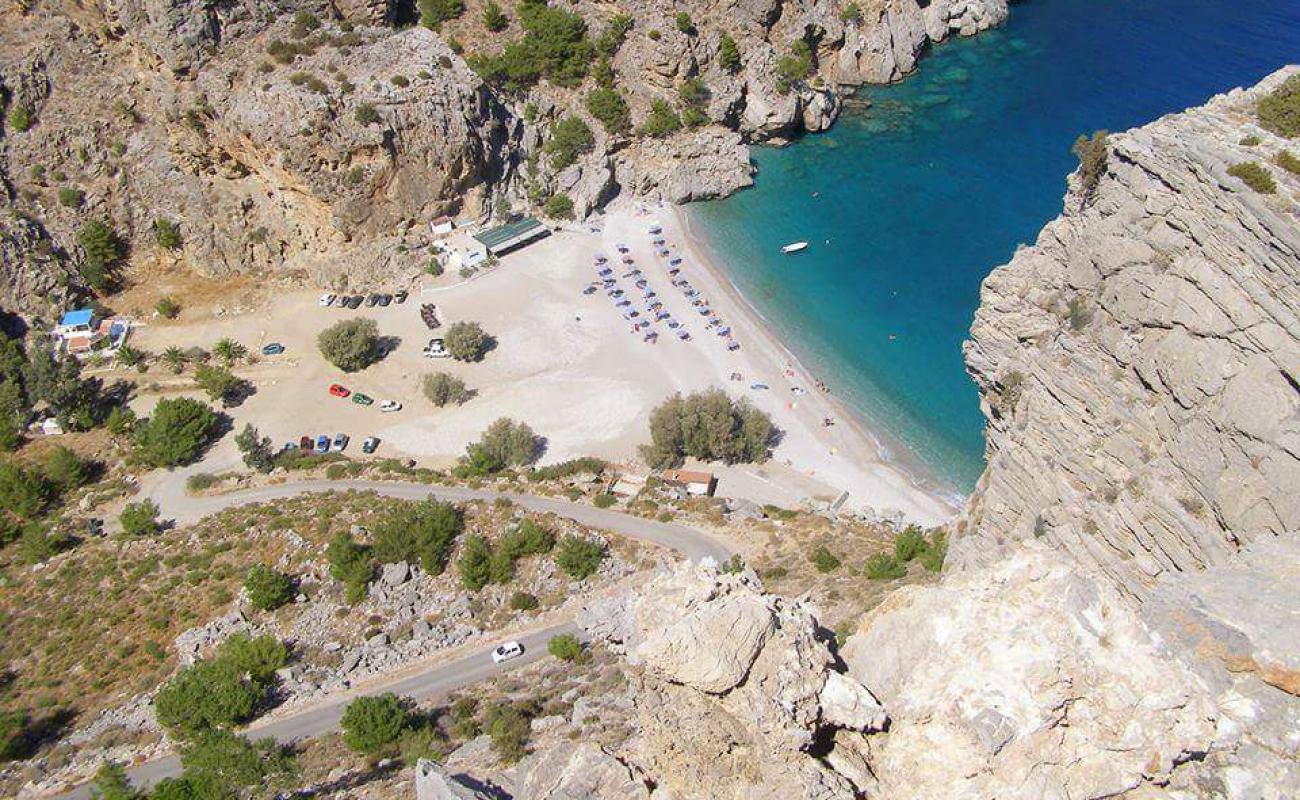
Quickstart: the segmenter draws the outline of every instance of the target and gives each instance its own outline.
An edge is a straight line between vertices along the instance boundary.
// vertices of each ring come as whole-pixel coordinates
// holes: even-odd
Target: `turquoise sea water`
[[[934,48],[915,75],[897,86],[868,88],[858,95],[871,106],[850,108],[830,132],[803,138],[788,148],[756,148],[757,186],[730,198],[687,207],[692,226],[754,307],[775,325],[798,356],[889,439],[899,460],[918,458],[940,484],[966,492],[982,470],[983,424],[973,386],[964,372],[960,349],[977,305],[980,280],[1060,211],[1065,175],[1076,166],[1069,147],[1077,134],[1098,129],[1122,130],[1202,102],[1215,93],[1253,82],[1286,63],[1300,61],[1300,2],[1266,0],[1033,0],[1014,4],[1006,27]],[[782,256],[779,246],[800,239],[813,243],[803,254]]]

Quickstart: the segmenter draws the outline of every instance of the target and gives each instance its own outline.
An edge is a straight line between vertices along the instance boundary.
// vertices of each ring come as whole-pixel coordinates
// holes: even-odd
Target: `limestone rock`
[[[493,796],[483,792],[475,791],[447,772],[445,768],[436,762],[428,759],[419,759],[415,768],[415,794],[417,800],[487,800]]]
[[[528,756],[502,778],[503,786],[511,791],[511,796],[533,800],[644,800],[652,796],[644,775],[603,748],[591,742],[573,742],[559,745]]]

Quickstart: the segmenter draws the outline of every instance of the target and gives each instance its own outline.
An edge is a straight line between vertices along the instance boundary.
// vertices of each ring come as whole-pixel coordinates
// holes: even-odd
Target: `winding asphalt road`
[[[145,493],[159,505],[161,517],[186,525],[228,508],[292,498],[307,494],[352,490],[371,491],[384,496],[413,500],[433,499],[454,502],[505,498],[530,511],[555,514],[598,529],[672,548],[693,561],[707,557],[722,561],[730,556],[729,548],[710,534],[679,524],[665,523],[564,500],[525,494],[400,482],[356,480],[315,480],[264,486],[206,496],[189,496],[184,490],[181,476],[173,475]],[[554,636],[567,633],[583,636],[579,628],[570,620],[553,626],[513,636],[525,646],[524,655],[503,664],[493,663],[488,652],[479,652],[389,683],[377,680],[368,683],[363,693],[389,692],[418,699],[440,696],[500,673],[535,662],[546,655],[545,644]],[[346,704],[361,692],[344,692],[301,712],[267,723],[254,723],[244,731],[251,738],[270,737],[285,743],[318,736],[336,729]],[[177,756],[169,756],[129,768],[127,774],[136,786],[146,787],[179,774],[182,767]],[[55,797],[61,800],[90,800],[90,787],[85,784]]]

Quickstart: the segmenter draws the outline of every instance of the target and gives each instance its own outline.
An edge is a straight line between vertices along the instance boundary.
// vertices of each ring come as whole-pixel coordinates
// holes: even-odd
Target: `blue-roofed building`
[[[78,309],[65,312],[52,333],[61,352],[83,358],[95,353],[108,357],[114,355],[129,335],[131,321],[123,318],[99,319],[93,309]]]
[[[79,309],[66,312],[63,316],[58,326],[57,332],[64,335],[76,333],[89,333],[95,328],[94,313],[93,309]]]

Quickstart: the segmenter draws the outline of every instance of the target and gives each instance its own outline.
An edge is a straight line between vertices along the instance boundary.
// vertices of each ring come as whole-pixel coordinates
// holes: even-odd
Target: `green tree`
[[[461,16],[465,9],[463,0],[418,0],[418,6],[420,13],[420,24],[427,28],[437,30],[443,22]]]
[[[220,401],[226,405],[241,393],[245,385],[244,381],[236,376],[226,367],[204,364],[200,364],[196,369],[194,375],[195,382],[211,400]]]
[[[691,37],[695,36],[698,32],[689,14],[684,11],[679,11],[675,17],[675,23],[678,30],[682,33]]]
[[[19,103],[15,103],[11,109],[9,117],[9,124],[16,132],[25,132],[30,129],[32,122],[32,112],[29,106]]]
[[[55,496],[55,487],[40,474],[22,467],[11,459],[0,460],[0,510],[6,510],[20,519],[29,520],[41,516]]]
[[[548,642],[547,649],[550,654],[566,662],[574,662],[580,659],[584,653],[583,646],[576,636],[572,634],[562,634],[552,637]]]
[[[115,436],[122,436],[133,432],[136,421],[136,417],[133,411],[128,406],[115,405],[110,410],[105,421],[105,426],[110,433]]]
[[[382,563],[395,563],[401,561],[420,564],[427,573],[438,575],[445,570],[456,540],[464,529],[463,514],[456,506],[427,499],[417,503],[404,503],[391,510],[374,528],[373,556]]]
[[[524,466],[533,462],[540,455],[541,441],[526,423],[516,422],[507,418],[500,418],[491,424],[478,441],[468,446],[466,455],[462,460],[463,472],[472,475],[487,475],[509,467]]]
[[[552,166],[558,170],[566,168],[576,162],[580,155],[591,152],[594,146],[594,137],[591,130],[583,120],[578,117],[569,115],[561,119],[553,126],[550,137],[543,147],[544,151],[551,156]]]
[[[119,520],[125,533],[130,536],[137,537],[156,535],[162,529],[158,519],[159,507],[151,500],[146,499],[142,501],[128,504],[124,507],[120,515]]]
[[[266,611],[273,610],[288,603],[293,597],[294,586],[293,581],[289,576],[265,565],[258,564],[253,566],[247,574],[244,586],[248,594],[249,601],[254,608]]]
[[[70,449],[61,445],[53,448],[45,457],[42,471],[45,477],[59,493],[65,493],[85,485],[91,479],[91,466]]]
[[[589,112],[600,122],[607,132],[617,135],[625,133],[632,129],[630,112],[625,99],[611,86],[593,89],[586,95],[585,104]]]
[[[242,456],[243,462],[250,468],[262,473],[270,473],[275,466],[275,455],[270,438],[260,436],[259,430],[247,422],[235,439],[235,443]]]
[[[604,546],[597,542],[574,535],[568,535],[560,543],[556,557],[556,564],[573,580],[582,580],[596,573],[606,555]]]
[[[331,576],[344,584],[347,599],[353,603],[359,602],[365,598],[368,586],[374,574],[368,549],[356,542],[349,532],[341,532],[335,536],[328,546],[326,554]]]
[[[609,58],[614,56],[625,40],[627,34],[633,26],[633,19],[629,15],[620,13],[611,18],[595,43],[596,50],[604,57]]]
[[[132,787],[128,779],[124,768],[116,762],[106,762],[98,770],[94,781],[91,786],[90,793],[93,800],[139,800],[143,796]]]
[[[929,544],[920,528],[914,525],[910,525],[895,536],[894,545],[894,555],[899,562],[906,563],[918,558],[927,551]]]
[[[356,318],[342,321],[321,332],[318,337],[318,346],[323,356],[332,364],[345,372],[351,372],[363,369],[378,360],[378,338],[377,325],[373,319]]]
[[[462,583],[467,589],[477,592],[489,583],[492,577],[491,563],[493,554],[491,546],[483,536],[473,533],[466,540],[461,556],[457,562],[457,567]]]
[[[727,73],[734,74],[739,71],[741,64],[740,54],[736,41],[725,31],[720,38],[718,55],[720,67]]]
[[[776,67],[777,77],[776,87],[779,94],[786,94],[795,83],[805,80],[811,73],[814,65],[811,45],[804,39],[798,39],[792,45],[790,54],[779,59]]]
[[[83,250],[84,256],[80,268],[81,275],[93,289],[101,293],[108,291],[112,283],[111,270],[125,256],[125,246],[109,223],[103,219],[91,219],[82,224],[77,233],[77,239]]]
[[[769,416],[745,400],[733,403],[720,388],[684,396],[675,394],[652,411],[650,419],[651,444],[641,447],[641,454],[651,466],[659,468],[679,465],[686,456],[729,463],[753,463],[765,460],[776,431]]]
[[[493,750],[504,763],[515,763],[526,754],[528,741],[531,734],[531,725],[529,717],[521,708],[508,703],[498,703],[487,710],[484,715],[484,728],[491,740]]]
[[[871,580],[887,580],[901,578],[906,575],[906,566],[898,561],[893,555],[886,553],[878,553],[868,558],[864,568],[864,574]]]
[[[503,12],[501,6],[494,0],[489,0],[484,9],[483,18],[484,24],[487,29],[492,32],[499,32],[504,30],[508,26],[509,20]]]
[[[566,194],[558,193],[549,197],[543,205],[543,212],[548,218],[557,219],[572,220],[575,216],[573,200]]]
[[[1277,88],[1259,100],[1256,109],[1261,126],[1283,137],[1292,138],[1300,137],[1300,75],[1292,75]]]
[[[29,399],[36,402],[44,402],[54,411],[60,423],[66,428],[77,430],[87,429],[93,426],[99,411],[100,395],[98,381],[82,379],[80,362],[74,356],[57,356],[48,344],[41,343],[33,348],[27,367],[24,382]]]
[[[275,672],[287,663],[288,649],[278,638],[267,634],[254,637],[241,632],[230,635],[218,648],[215,655],[216,659],[233,666],[238,673],[245,676],[257,686],[268,690],[275,680]]]
[[[157,467],[169,467],[189,463],[197,456],[217,429],[218,417],[209,406],[191,398],[163,398],[158,402],[151,416],[136,428],[135,449],[136,456],[145,463]]]
[[[445,335],[444,340],[446,348],[452,357],[461,361],[471,362],[481,360],[486,352],[491,342],[490,338],[477,322],[460,321],[452,324]]]
[[[183,369],[188,359],[183,350],[176,346],[170,346],[162,352],[160,359],[169,367],[174,374],[179,374]]]
[[[854,1],[848,3],[841,11],[839,15],[840,20],[847,24],[860,24],[863,19],[863,13],[861,7],[858,2]]]
[[[199,800],[244,797],[268,784],[272,787],[287,784],[297,773],[295,760],[288,749],[269,738],[252,742],[227,730],[207,730],[181,746],[180,755],[183,772],[179,780],[184,786],[167,789],[172,797]],[[160,787],[152,796],[153,800],[160,800]],[[177,789],[183,789],[184,793],[177,793]]]
[[[525,32],[523,39],[507,44],[500,54],[473,58],[470,65],[488,82],[516,91],[523,91],[544,77],[558,86],[574,88],[582,81],[594,59],[595,49],[586,36],[586,24],[579,15],[557,8],[550,8],[545,3],[527,2],[518,7],[519,21]]]
[[[431,403],[439,408],[450,404],[457,405],[464,403],[471,395],[464,381],[445,372],[439,372],[423,376],[421,383],[422,392]]]
[[[655,138],[662,138],[670,135],[681,129],[681,121],[677,114],[667,102],[661,98],[656,98],[652,101],[650,110],[646,120],[642,127],[642,134]]]
[[[0,450],[9,451],[16,449],[21,442],[23,433],[31,411],[21,385],[18,381],[6,378],[0,380]]]
[[[246,346],[229,338],[222,338],[211,348],[212,355],[219,359],[225,367],[230,368],[238,361],[246,357],[248,351]]]
[[[1083,198],[1085,202],[1089,201],[1099,184],[1106,167],[1108,155],[1108,133],[1103,130],[1095,132],[1091,137],[1079,136],[1072,146],[1072,151],[1079,161],[1079,175]]]
[[[265,688],[245,679],[236,666],[225,659],[200,660],[184,669],[160,688],[154,700],[155,711],[159,722],[168,732],[181,738],[193,738],[211,729],[224,728],[248,720],[265,696]]]
[[[175,250],[181,247],[182,241],[179,226],[176,222],[165,218],[158,218],[154,220],[153,227],[157,244],[167,250]]]
[[[391,753],[410,723],[410,715],[402,701],[391,692],[376,696],[360,697],[352,701],[345,710],[340,721],[345,744],[355,751],[372,756],[377,756]]]

